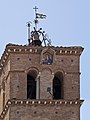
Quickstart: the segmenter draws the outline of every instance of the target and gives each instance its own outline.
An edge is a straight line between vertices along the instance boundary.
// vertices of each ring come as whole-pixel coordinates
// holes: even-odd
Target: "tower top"
[[[32,31],[30,28],[31,28],[31,22],[29,22],[31,21],[27,22],[28,32],[28,41],[29,45],[38,46],[50,46],[51,44],[51,40],[50,40],[45,32],[46,31],[42,31],[42,28],[39,28],[38,30],[38,26],[37,26],[40,18],[41,19],[45,19],[46,17],[46,15],[42,14],[37,12],[38,8],[36,6],[33,8],[35,11],[35,20],[34,18],[35,28],[34,26]]]

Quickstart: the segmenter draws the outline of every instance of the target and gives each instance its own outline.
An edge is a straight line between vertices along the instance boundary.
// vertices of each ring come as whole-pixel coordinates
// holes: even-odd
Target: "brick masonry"
[[[38,77],[40,82],[39,89],[39,96],[38,100],[51,100],[54,98],[47,91],[47,87],[51,87],[51,94],[53,94],[53,79],[55,74],[59,72],[63,74],[63,100],[69,101],[67,100],[75,101],[79,100],[80,102],[80,56],[84,48],[80,47],[52,47],[54,46],[48,47],[41,47],[35,46],[37,47],[29,46],[9,45],[11,44],[7,45],[4,53],[1,58],[0,63],[0,105],[1,109],[0,107],[1,116],[3,111],[8,100],[13,100],[11,99],[20,100],[27,100],[27,73],[31,73],[37,77],[38,80]],[[73,105],[70,104],[68,105],[63,104],[61,105],[12,105],[10,106],[7,112],[7,114],[3,115],[4,117],[0,119],[7,120],[57,120],[61,120],[59,119],[66,120],[80,120],[80,105],[82,104]],[[43,64],[45,59],[44,57],[48,54],[52,56],[53,63]],[[4,93],[6,94],[4,96],[3,92]]]

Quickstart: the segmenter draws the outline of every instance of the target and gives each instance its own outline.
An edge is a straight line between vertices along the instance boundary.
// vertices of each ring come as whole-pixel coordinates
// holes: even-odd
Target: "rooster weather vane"
[[[38,29],[37,25],[38,27],[38,22],[39,20],[37,19],[45,19],[46,17],[46,15],[38,13],[37,14],[37,9],[39,9],[35,6],[36,7],[32,9],[35,9],[35,17],[34,22],[35,26],[32,31],[31,28],[30,30],[32,22],[31,21],[27,22],[28,34],[28,44],[31,45],[38,46],[36,45],[41,46],[51,46],[51,41],[48,36],[45,32],[46,31],[42,31],[42,28],[41,28]]]

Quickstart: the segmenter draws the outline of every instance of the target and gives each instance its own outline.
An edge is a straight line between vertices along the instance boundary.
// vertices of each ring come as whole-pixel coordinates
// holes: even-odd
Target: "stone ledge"
[[[69,104],[71,105],[72,104],[78,105],[76,104],[80,104],[84,101],[76,100],[48,100],[46,99],[42,100],[44,99],[40,100],[41,99],[37,100],[32,100],[26,99],[28,100],[12,100],[8,101],[8,105],[24,105],[22,104],[26,105],[24,104],[28,105],[26,104],[33,105],[59,105],[66,104],[64,105]]]
[[[30,99],[22,100],[16,100],[18,99],[15,100],[11,99],[13,100],[8,100],[0,116],[0,120],[3,120],[8,110],[11,105],[16,105],[14,106],[19,105],[38,105],[36,106],[41,105],[55,105],[53,106],[60,105],[68,105],[66,104],[71,105],[80,105],[81,106],[84,101],[85,100],[46,100],[48,99],[44,100],[28,100]]]

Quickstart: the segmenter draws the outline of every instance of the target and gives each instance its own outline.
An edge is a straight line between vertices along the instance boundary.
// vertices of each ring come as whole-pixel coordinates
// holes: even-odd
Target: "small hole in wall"
[[[56,114],[58,114],[57,110],[55,113]]]
[[[70,61],[73,62],[73,60]]]
[[[17,111],[17,114],[19,114],[19,111]]]
[[[19,88],[19,85],[16,87]]]
[[[73,86],[72,89],[74,88]]]
[[[36,112],[35,110],[34,114],[38,113]]]
[[[63,59],[60,61],[63,62]]]
[[[74,112],[71,113],[74,114]]]
[[[20,58],[17,58],[17,60],[20,60]]]
[[[29,58],[29,61],[31,61],[31,58]]]

